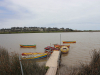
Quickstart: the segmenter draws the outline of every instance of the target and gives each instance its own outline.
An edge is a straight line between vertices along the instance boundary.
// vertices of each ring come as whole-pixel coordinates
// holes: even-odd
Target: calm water
[[[70,66],[74,66],[79,64],[79,62],[88,63],[89,63],[91,59],[90,55],[93,49],[94,51],[94,49],[99,50],[100,48],[100,32],[70,32],[66,33],[34,33],[16,34],[0,34],[0,46],[4,47],[5,48],[10,52],[14,52],[15,50],[15,52],[20,54],[24,52],[44,52],[44,47],[52,45],[50,46],[53,46],[53,44],[60,44],[60,34],[61,34],[61,41],[77,41],[76,42],[75,44],[70,44],[70,50],[68,54],[63,54],[62,57],[62,64]],[[38,46],[34,49],[35,48],[20,48],[20,44],[29,45],[37,44],[36,45]],[[40,62],[46,62],[46,59],[42,59],[44,60],[40,60]],[[61,43],[62,45],[63,43],[61,42]]]

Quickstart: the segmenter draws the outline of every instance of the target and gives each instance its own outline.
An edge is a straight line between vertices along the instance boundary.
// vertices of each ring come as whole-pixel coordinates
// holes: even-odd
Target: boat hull
[[[35,45],[20,45],[21,48],[35,48],[37,46]]]
[[[61,45],[55,44],[54,47],[58,49],[59,49],[63,46],[67,46],[69,49],[70,45]]]
[[[63,44],[68,43],[76,43],[76,41],[63,41]]]
[[[61,52],[64,54],[68,53],[69,52],[69,48],[66,46],[62,46],[61,48]]]
[[[47,57],[47,53],[22,53],[22,59],[39,59]]]

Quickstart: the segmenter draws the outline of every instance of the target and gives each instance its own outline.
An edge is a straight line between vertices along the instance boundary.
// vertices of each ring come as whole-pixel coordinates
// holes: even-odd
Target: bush
[[[0,47],[0,75],[23,75],[21,73],[21,69],[19,61],[19,55],[15,53],[11,53],[11,55],[9,55],[7,50],[3,48]],[[45,66],[44,65],[40,66],[33,60],[21,60],[22,65],[23,69],[23,71],[24,75],[45,75],[46,71]]]

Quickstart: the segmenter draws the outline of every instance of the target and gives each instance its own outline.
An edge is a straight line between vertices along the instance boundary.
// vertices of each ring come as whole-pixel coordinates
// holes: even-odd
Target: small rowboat
[[[69,49],[67,46],[62,46],[61,48],[61,52],[64,53],[68,53]]]
[[[76,43],[76,41],[63,41],[63,45],[65,43]]]
[[[35,45],[20,45],[21,48],[35,48],[37,46]]]
[[[54,47],[48,46],[43,49],[45,49],[45,53],[49,53],[48,54],[53,52],[54,51],[58,51],[64,46],[68,48],[69,50],[70,45],[62,45],[54,44]],[[66,50],[62,51],[64,50],[60,51],[63,53],[68,53],[64,51]]]
[[[22,59],[38,59],[47,57],[47,53],[22,53]]]

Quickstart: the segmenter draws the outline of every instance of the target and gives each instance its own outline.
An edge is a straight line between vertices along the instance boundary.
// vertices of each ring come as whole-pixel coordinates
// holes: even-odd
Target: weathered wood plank
[[[56,75],[57,67],[50,67],[45,75]]]
[[[46,74],[47,75],[56,75],[57,69],[59,66],[60,53],[60,51],[53,51],[53,52],[48,60],[46,64],[46,66],[50,67],[49,68]]]

